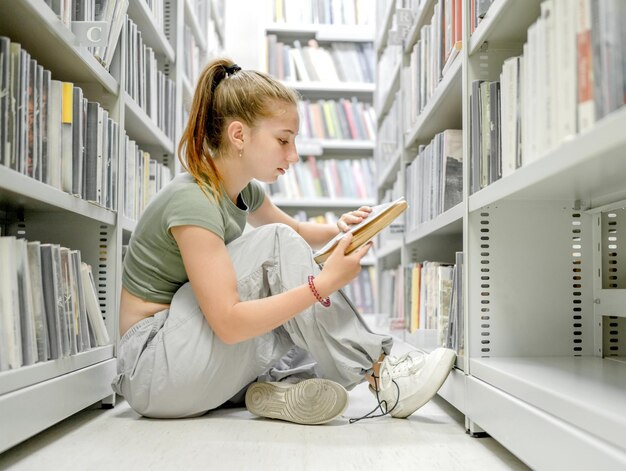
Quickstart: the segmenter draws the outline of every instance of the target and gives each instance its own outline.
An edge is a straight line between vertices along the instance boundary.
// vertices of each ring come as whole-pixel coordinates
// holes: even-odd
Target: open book
[[[383,204],[372,207],[372,212],[361,223],[351,226],[348,232],[346,232],[342,232],[332,239],[323,247],[313,255],[316,262],[321,264],[330,256],[341,239],[348,233],[353,233],[353,238],[348,247],[346,254],[350,253],[362,246],[397,218],[401,213],[405,211],[408,206],[404,196],[392,202]]]

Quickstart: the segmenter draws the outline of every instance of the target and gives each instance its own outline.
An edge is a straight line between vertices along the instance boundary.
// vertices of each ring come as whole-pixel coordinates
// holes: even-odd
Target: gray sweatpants
[[[114,391],[124,396],[133,409],[144,416],[163,418],[189,417],[203,414],[240,395],[249,384],[259,378],[266,381],[279,380],[290,375],[317,376],[333,380],[350,389],[364,380],[364,376],[383,352],[389,354],[393,343],[391,337],[372,333],[354,307],[340,291],[330,295],[332,305],[327,309],[317,303],[271,332],[233,345],[224,344],[212,331],[201,311],[190,284],[186,283],[175,293],[169,308],[139,322],[130,328],[120,340],[118,348],[118,374],[112,384]],[[227,246],[238,280],[238,293],[242,301],[257,299],[280,293],[305,283],[308,275],[319,273],[319,268],[312,258],[311,248],[298,234],[286,225],[272,224],[248,232]]]

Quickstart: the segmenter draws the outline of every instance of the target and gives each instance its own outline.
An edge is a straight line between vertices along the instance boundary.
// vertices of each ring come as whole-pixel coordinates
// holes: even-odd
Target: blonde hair
[[[227,143],[224,138],[225,127],[231,119],[238,120],[253,128],[262,119],[272,117],[276,101],[297,105],[299,98],[296,92],[268,75],[254,70],[242,70],[231,60],[224,58],[218,58],[207,64],[200,75],[192,103],[187,123],[178,146],[178,157],[183,167],[192,175],[206,194],[207,190],[219,200],[221,193],[220,186],[223,180],[212,158],[226,151]]]

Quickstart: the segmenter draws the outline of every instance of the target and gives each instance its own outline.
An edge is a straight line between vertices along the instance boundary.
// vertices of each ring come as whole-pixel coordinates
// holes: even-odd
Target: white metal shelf
[[[189,26],[194,36],[195,41],[197,45],[201,51],[207,51],[207,42],[203,33],[192,5],[191,0],[184,0],[184,12],[185,24]]]
[[[0,31],[10,37],[12,41],[17,42],[41,65],[52,72],[52,78],[57,80],[68,81],[80,86],[85,83],[98,83],[107,94],[115,96],[118,92],[118,83],[111,75],[86,48],[80,46],[76,37],[60,20],[46,3],[42,0],[23,0],[21,1],[6,1],[0,2]]]
[[[594,128],[563,143],[555,150],[518,169],[513,173],[470,196],[469,201],[469,211],[473,212],[485,206],[507,198],[516,199],[541,200],[545,199],[570,201],[581,200],[592,206],[598,206],[615,199],[613,195],[618,194],[625,189],[626,161],[626,106],[600,120]]]
[[[266,27],[266,33],[275,34],[279,36],[310,38],[314,38],[321,42],[374,42],[374,32],[371,26],[365,25],[341,25],[327,24],[297,25],[281,23],[272,23]]]
[[[158,146],[166,153],[173,154],[174,150],[173,143],[148,115],[135,101],[127,92],[124,92],[125,118],[126,128],[127,134],[141,146],[141,144],[147,145]]]
[[[402,160],[402,149],[398,149],[391,158],[388,162],[385,162],[385,167],[380,170],[378,182],[377,182],[379,190],[385,188],[391,184],[396,180],[397,173],[400,169],[400,165]]]
[[[389,83],[388,88],[377,96],[382,96],[381,100],[376,100],[376,115],[379,128],[383,119],[389,111],[393,104],[397,92],[400,88],[402,64],[400,61],[393,70],[391,75],[392,79]]]
[[[35,384],[55,378],[79,369],[84,368],[109,359],[113,357],[113,345],[97,347],[85,352],[83,352],[63,358],[37,363],[12,370],[8,370],[0,372],[0,397],[5,394]]]
[[[355,82],[333,82],[311,81],[284,81],[285,85],[304,93],[316,92],[329,93],[340,93],[344,95],[357,94],[372,94],[375,90],[375,83]]]
[[[109,358],[105,360],[29,386],[0,396],[0,416],[5,426],[0,427],[0,453],[56,423],[113,394],[110,384],[116,373],[116,359]]]
[[[123,231],[128,234],[132,234],[134,231],[136,227],[137,223],[137,221],[128,217],[122,215],[121,217],[120,215],[120,225]]]
[[[391,256],[398,255],[402,249],[403,243],[402,239],[398,239],[400,240],[387,241],[383,246],[377,247],[376,252],[376,256],[378,260],[382,260]]]
[[[217,10],[214,1],[210,1],[209,4],[210,11],[210,15],[212,20],[215,25],[216,32],[219,38],[221,44],[223,45],[225,41],[225,27],[223,18],[220,17],[220,13]]]
[[[527,32],[528,27],[538,18],[540,11],[540,6],[541,0],[528,0],[521,2],[518,0],[495,0],[488,10],[484,18],[476,28],[474,32],[470,37],[470,43],[469,54],[474,55],[485,41],[494,43],[523,42],[526,40]]]
[[[624,452],[578,427],[572,425],[538,408],[472,376],[466,376],[467,402],[467,414],[474,424],[478,425],[504,446],[519,457],[533,469],[548,469],[587,470],[591,469],[616,470],[626,468],[626,459]],[[537,437],[549,437],[549,439],[537,439]]]
[[[171,46],[164,33],[157,24],[152,13],[144,1],[129,1],[128,10],[128,16],[138,25],[142,38],[146,44],[152,48],[156,54],[164,56],[169,62],[174,62],[175,58],[175,53],[173,47]]]
[[[405,234],[405,244],[410,245],[418,242],[428,237],[436,237],[452,235],[462,236],[463,228],[463,220],[465,207],[462,202],[432,220],[422,224],[417,228]]]
[[[291,199],[280,197],[271,197],[273,203],[278,206],[287,209],[335,209],[354,209],[363,205],[367,205],[371,206],[375,204],[375,199],[347,198],[343,197],[335,198],[313,198]]]
[[[462,55],[458,55],[450,69],[437,86],[433,95],[418,117],[411,130],[405,134],[405,148],[413,147],[416,143],[432,139],[434,135],[447,129],[460,129],[462,120]]]
[[[431,20],[434,12],[435,0],[426,0],[422,8],[417,15],[414,22],[405,39],[404,44],[404,50],[405,54],[410,54],[413,47],[419,39],[422,27],[427,24],[427,21]]]
[[[371,155],[375,146],[375,142],[370,140],[331,139],[302,138],[298,137],[296,144],[300,154],[315,155],[321,155],[322,153],[330,151],[351,154],[357,153]],[[304,149],[310,149],[309,153],[305,151],[300,151],[301,146]]]
[[[626,378],[626,364],[595,357],[525,357],[517,358],[506,357],[502,358],[470,358],[470,371],[473,376],[513,396],[558,418],[583,429],[609,443],[621,448],[626,459]]]
[[[387,45],[388,33],[391,26],[393,14],[395,10],[395,0],[389,0],[388,2],[387,9],[384,15],[384,18],[381,24],[380,30],[377,30],[376,33],[374,46],[377,56],[379,56],[386,45]]]
[[[35,211],[68,211],[102,223],[111,225],[115,223],[115,212],[62,191],[4,166],[0,166],[0,202],[5,210],[11,208],[15,210],[24,209]]]

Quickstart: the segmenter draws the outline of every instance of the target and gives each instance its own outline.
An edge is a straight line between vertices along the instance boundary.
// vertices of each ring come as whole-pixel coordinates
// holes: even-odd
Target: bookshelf
[[[0,415],[12,427],[3,427],[0,433],[0,452],[9,448],[83,409],[99,403],[111,407],[116,401],[109,384],[116,373],[115,351],[118,338],[117,308],[121,281],[122,248],[133,232],[137,220],[124,212],[126,173],[126,144],[120,138],[114,180],[116,205],[109,207],[82,199],[0,164],[0,199],[3,218],[2,235],[20,235],[29,240],[38,240],[80,250],[83,259],[93,267],[100,305],[112,343],[72,355],[0,372]],[[110,69],[106,69],[57,16],[45,0],[23,0],[0,3],[0,34],[21,45],[38,64],[51,71],[51,79],[69,82],[81,88],[87,100],[99,103],[124,133],[171,175],[179,171],[174,147],[183,128],[184,107],[188,106],[196,78],[187,76],[184,60],[186,27],[192,32],[197,49],[198,68],[209,59],[211,52],[223,49],[223,0],[165,0],[153,3],[159,17],[141,0],[129,1],[127,13],[145,46],[153,51],[157,71],[172,82],[171,114],[174,118],[166,121],[150,110],[150,105],[134,98],[126,80],[137,72],[128,70],[130,23],[124,23]]]
[[[439,81],[414,122],[407,123],[407,114],[398,114],[399,125],[404,130],[398,150],[379,179],[379,197],[395,184],[407,190],[405,167],[414,159],[417,146],[427,144],[437,133],[450,128],[463,129],[463,202],[404,233],[401,241],[378,253],[378,269],[391,269],[424,260],[454,261],[454,252],[463,250],[464,350],[458,355],[457,364],[439,394],[464,414],[470,434],[489,433],[533,469],[587,468],[620,469],[626,466],[626,407],[626,346],[624,306],[626,302],[622,271],[626,193],[624,158],[626,110],[623,106],[596,120],[592,127],[560,140],[508,174],[472,192],[472,128],[471,99],[473,80],[498,81],[506,59],[523,53],[529,30],[542,13],[542,1],[494,0],[471,34],[470,2],[462,2],[462,49]],[[409,67],[411,50],[440,2],[425,0],[414,3],[413,20],[404,37],[401,67]],[[394,333],[413,345],[428,350],[437,346],[433,330],[418,330],[413,333],[397,329]],[[382,58],[390,32],[378,31],[378,58]],[[399,86],[391,85],[390,95],[409,88],[408,74],[401,74]],[[394,11],[379,24],[392,29]],[[408,310],[412,300],[405,294],[401,301]],[[379,113],[379,127],[387,117]]]
[[[371,134],[364,138],[360,131],[357,138],[352,128],[349,134],[334,121],[335,130],[340,129],[340,136],[332,136],[326,120],[324,136],[311,125],[308,134],[305,129],[307,120],[314,124],[314,107],[320,103],[333,113],[345,113],[341,100],[348,100],[359,112],[372,107],[376,89],[374,81],[356,80],[343,70],[338,70],[339,80],[322,79],[305,80],[300,73],[281,76],[284,66],[271,65],[269,57],[284,57],[279,53],[274,53],[266,38],[272,36],[275,42],[292,47],[297,40],[303,48],[310,47],[310,41],[314,41],[321,47],[333,52],[333,45],[339,44],[348,47],[373,47],[374,37],[373,10],[369,22],[349,24],[345,22],[326,23],[319,18],[313,18],[325,8],[346,13],[350,9],[342,7],[342,2],[301,2],[295,10],[295,4],[284,5],[283,18],[280,14],[275,15],[275,7],[281,8],[283,1],[266,1],[253,4],[240,1],[227,2],[226,8],[234,14],[244,8],[261,21],[250,22],[245,18],[238,18],[240,28],[247,30],[258,39],[259,46],[255,57],[251,57],[250,41],[238,35],[227,40],[227,49],[242,67],[266,71],[280,79],[288,86],[298,91],[307,107],[301,110],[301,130],[296,142],[301,158],[302,169],[290,169],[294,178],[287,175],[269,189],[274,203],[296,218],[325,216],[328,212],[338,215],[363,205],[374,205],[377,201],[375,193],[375,171],[363,178],[367,193],[340,183],[337,186],[351,191],[332,193],[330,189],[339,180],[343,181],[346,174],[370,173],[369,167],[362,167],[364,161],[373,160],[375,145],[373,107],[371,111]],[[326,179],[327,183],[322,183],[312,191],[310,185],[300,183],[309,178],[309,172]],[[309,156],[313,156],[316,163],[309,165]],[[355,68],[362,68],[362,64],[355,64]],[[371,258],[365,265],[372,265]],[[299,186],[299,190],[294,190],[294,185]],[[318,171],[309,169],[316,166]],[[362,129],[364,135],[368,128]],[[353,165],[349,170],[347,164]]]

